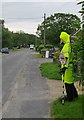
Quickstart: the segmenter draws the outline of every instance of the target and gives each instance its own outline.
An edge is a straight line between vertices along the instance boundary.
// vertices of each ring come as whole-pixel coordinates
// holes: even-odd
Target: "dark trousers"
[[[78,94],[76,89],[74,85],[74,83],[70,84],[65,83],[65,85],[67,96],[68,101],[72,101],[74,98],[78,97]]]

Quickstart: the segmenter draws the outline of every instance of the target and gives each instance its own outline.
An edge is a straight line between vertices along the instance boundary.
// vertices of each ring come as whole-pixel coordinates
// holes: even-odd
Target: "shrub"
[[[38,47],[40,46],[35,46],[35,49],[38,53]]]
[[[41,51],[44,47],[44,45],[42,44],[38,47],[38,51]]]
[[[53,48],[53,45],[49,44],[47,44],[46,43],[45,48],[49,49]]]
[[[45,45],[45,46],[42,44],[36,48],[38,49],[36,50],[41,51],[43,49],[44,50],[48,50],[54,47],[52,46],[54,45],[48,44]]]
[[[54,53],[53,62],[55,62],[59,60],[60,50],[58,50]]]
[[[77,36],[77,40],[73,42],[75,43],[72,44],[72,51],[74,52],[73,61],[76,61],[74,63],[75,67],[76,77],[78,77],[78,79],[83,80],[84,80],[84,72],[83,74],[84,68],[84,64],[83,66],[84,62],[84,53],[83,55],[84,51],[84,47],[83,49],[84,44],[83,40],[84,42],[84,38],[82,38],[82,33],[80,32]],[[79,77],[80,77],[80,78],[79,79]]]

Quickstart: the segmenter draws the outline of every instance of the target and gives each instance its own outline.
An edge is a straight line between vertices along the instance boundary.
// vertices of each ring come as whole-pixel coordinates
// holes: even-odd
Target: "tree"
[[[79,34],[79,39],[81,39],[80,46],[81,50],[80,48],[80,52],[79,56],[81,61],[79,65],[80,65],[80,67],[81,73],[80,71],[81,75],[81,79],[83,87],[84,85],[84,1],[82,1],[77,4],[81,4],[81,10],[78,12],[81,13],[82,19],[82,24],[83,22],[82,26],[82,30],[80,36]]]
[[[82,17],[84,14],[84,1],[82,1],[78,3],[78,5],[81,4],[82,6],[81,10],[78,12],[81,13]]]
[[[12,37],[11,32],[7,29],[9,28],[3,28],[2,33],[2,47],[6,47],[11,48],[12,46]]]
[[[8,47],[9,49],[13,47],[21,46],[25,47],[31,44],[35,44],[35,40],[37,37],[35,35],[31,34],[25,33],[21,30],[15,33],[12,32],[7,29],[9,28],[5,28],[4,24],[2,24],[2,21],[0,21],[1,25],[0,23],[1,27],[0,28],[2,28],[2,31],[1,29],[0,33],[2,36],[2,41],[1,39],[2,43],[2,47]]]
[[[80,81],[78,82],[82,85],[84,85],[84,1],[80,2],[79,1],[78,5],[81,4],[81,10],[78,12],[81,13],[82,19],[82,24],[83,22],[82,26],[82,30],[77,34],[77,39],[74,43],[72,48],[73,48],[74,55],[74,59],[76,67],[76,76],[78,73],[78,78]],[[80,25],[81,27],[81,24]]]
[[[68,32],[70,34],[74,31],[79,29],[80,28],[80,24],[78,23],[80,23],[80,19],[75,15],[71,14],[57,13],[53,14],[55,15],[51,15],[51,16],[46,18],[45,21],[45,33],[46,43],[49,43],[55,45],[59,45],[59,40],[60,42],[59,36],[62,30],[63,31]],[[44,29],[44,20],[41,24],[41,25],[38,26],[37,31],[38,36],[42,39],[43,39]]]

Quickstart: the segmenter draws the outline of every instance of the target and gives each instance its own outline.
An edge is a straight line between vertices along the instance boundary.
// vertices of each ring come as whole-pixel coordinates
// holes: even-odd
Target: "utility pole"
[[[44,47],[46,43],[45,36],[45,24],[46,14],[44,12]]]

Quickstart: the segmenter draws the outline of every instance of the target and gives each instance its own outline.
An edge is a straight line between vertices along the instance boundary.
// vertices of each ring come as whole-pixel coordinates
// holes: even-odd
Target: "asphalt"
[[[39,68],[41,63],[48,62],[52,62],[52,59],[41,58],[43,59],[36,58],[36,55],[37,53],[33,51],[28,49],[29,50],[26,50],[26,54],[23,52],[25,52],[25,51],[21,52],[21,57],[23,53],[24,53],[21,64],[24,60],[24,64],[20,67],[16,69],[17,73],[14,79],[14,83],[7,101],[6,100],[4,107],[3,105],[3,110],[2,114],[3,118],[50,118],[49,112],[50,110],[51,103],[55,100],[62,95],[63,88],[62,87],[62,82],[57,80],[48,80],[48,79],[41,76],[40,70]],[[78,88],[78,82],[75,83],[76,88]],[[82,93],[77,89],[79,94],[83,94]],[[17,64],[18,66],[18,62],[20,62],[18,58]],[[18,52],[16,56],[15,54],[15,59],[18,54]],[[21,58],[20,56],[20,52],[19,54],[19,58]],[[9,57],[5,59],[11,59]],[[12,55],[9,56],[12,57]],[[14,63],[13,64],[14,66]]]
[[[15,77],[15,82],[13,87],[11,91],[8,99],[3,107],[3,115],[2,113],[3,118],[48,118],[49,110],[50,106],[49,99],[50,89],[45,78],[41,76],[39,67],[41,63],[46,62],[52,62],[52,59],[41,58],[43,59],[36,58],[36,55],[37,53],[33,51],[28,49],[26,55],[28,57],[25,57],[24,63],[20,69],[19,70]]]
[[[14,85],[16,81],[16,77],[19,73],[20,69],[21,71],[22,66],[24,66],[24,62],[27,57],[28,57],[29,53],[30,52],[26,49],[22,49],[24,50],[20,50],[16,52],[11,52],[8,54],[3,54],[2,57],[2,105],[4,105],[8,99],[8,97],[9,97],[11,92],[13,89]]]

